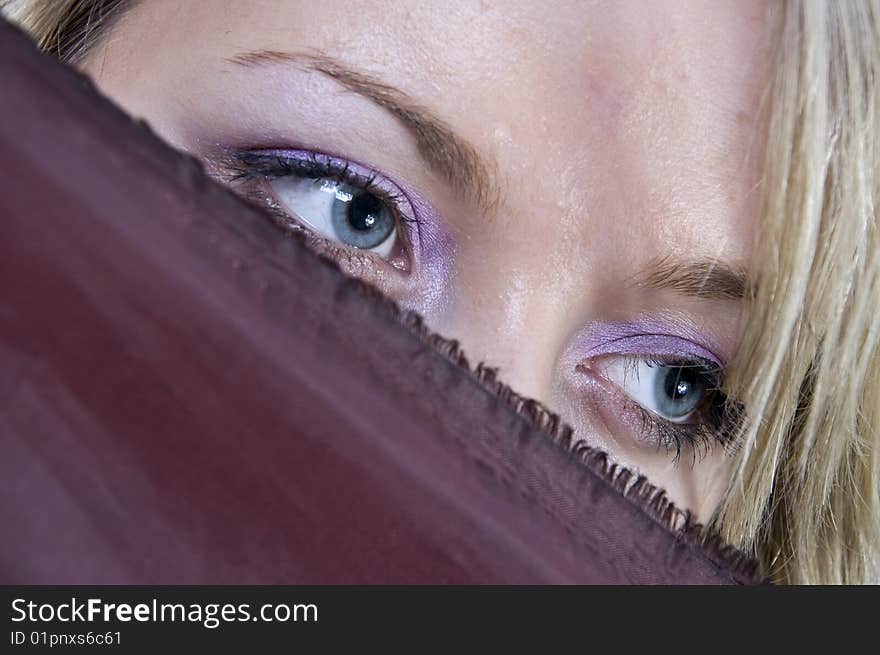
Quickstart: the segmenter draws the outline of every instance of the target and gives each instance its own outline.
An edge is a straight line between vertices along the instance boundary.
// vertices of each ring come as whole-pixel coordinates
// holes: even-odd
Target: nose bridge
[[[547,297],[547,289],[539,271],[519,265],[514,259],[506,265],[471,273],[480,279],[467,281],[459,286],[455,306],[447,332],[460,340],[470,361],[474,364],[480,362],[499,369],[499,378],[520,394],[547,402],[550,398],[553,378],[563,344],[564,332],[564,319],[555,300]]]
[[[550,404],[559,365],[560,355],[571,332],[571,322],[583,310],[582,303],[573,299],[583,296],[577,272],[584,267],[573,262],[583,260],[580,244],[578,214],[572,208],[578,203],[562,201],[557,183],[533,174],[524,174],[521,179],[509,178],[502,204],[489,216],[468,222],[466,234],[459,235],[453,286],[453,298],[443,331],[461,341],[470,362],[481,362],[499,369],[499,378],[519,393]]]

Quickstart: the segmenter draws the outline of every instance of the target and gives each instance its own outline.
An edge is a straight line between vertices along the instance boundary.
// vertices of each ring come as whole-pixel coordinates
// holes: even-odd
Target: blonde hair
[[[880,582],[880,353],[880,235],[877,216],[880,193],[880,4],[876,2],[814,2],[785,2],[766,130],[767,150],[762,185],[762,217],[753,257],[754,282],[749,318],[729,383],[733,395],[744,401],[751,419],[742,436],[743,449],[726,498],[714,521],[727,540],[756,552],[775,579],[792,583],[849,583]]]
[[[0,11],[10,20],[18,24],[29,33],[41,49],[66,63],[77,63],[112,25],[112,21],[133,0],[0,0]]]
[[[878,200],[880,196],[880,0],[829,2],[788,0],[782,4],[777,60],[767,98],[765,119],[766,157],[760,190],[763,200],[760,226],[753,253],[753,278],[746,309],[748,318],[728,381],[729,392],[748,408],[735,468],[724,500],[710,524],[729,541],[757,557],[773,580],[790,583],[880,583],[880,267]],[[106,31],[129,0],[0,0],[0,8],[32,34],[42,49],[75,64]]]

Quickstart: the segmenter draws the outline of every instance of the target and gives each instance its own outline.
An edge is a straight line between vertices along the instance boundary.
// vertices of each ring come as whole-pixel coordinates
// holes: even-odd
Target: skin
[[[143,0],[125,12],[81,65],[103,91],[173,144],[205,160],[210,170],[222,178],[222,154],[230,149],[314,149],[376,169],[422,203],[431,217],[411,271],[404,275],[372,257],[344,260],[343,268],[372,281],[403,304],[418,310],[436,331],[461,341],[470,360],[498,367],[501,378],[520,393],[542,401],[575,428],[576,434],[665,489],[674,501],[705,521],[720,503],[734,458],[721,446],[683,451],[679,461],[640,432],[638,415],[624,405],[620,381],[611,378],[623,355],[669,355],[664,350],[711,353],[723,363],[733,357],[742,316],[739,300],[728,298],[707,299],[639,283],[657,262],[707,262],[743,271],[747,266],[757,215],[758,108],[769,77],[771,13],[766,1],[664,2],[502,2],[459,0],[444,3]],[[232,58],[253,50],[320,54],[390,85],[446,124],[484,161],[488,191],[482,203],[426,164],[411,132],[393,114],[324,74],[290,60],[243,65]],[[613,346],[615,330],[669,336]]]

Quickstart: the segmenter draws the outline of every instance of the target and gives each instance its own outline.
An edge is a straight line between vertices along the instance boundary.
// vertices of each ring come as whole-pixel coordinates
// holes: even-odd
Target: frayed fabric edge
[[[715,565],[729,571],[740,583],[757,584],[769,582],[758,561],[733,545],[728,544],[718,532],[696,521],[692,513],[677,507],[669,498],[665,490],[649,482],[648,478],[612,461],[606,452],[575,438],[573,428],[539,401],[522,396],[498,378],[497,369],[480,362],[473,366],[458,341],[441,336],[428,328],[422,316],[415,311],[405,310],[369,283],[355,278],[347,279],[362,294],[370,297],[388,311],[422,341],[453,364],[467,372],[477,383],[512,409],[514,413],[573,457],[588,470],[598,476],[686,544],[700,550]],[[334,260],[321,256],[329,265],[337,266]]]

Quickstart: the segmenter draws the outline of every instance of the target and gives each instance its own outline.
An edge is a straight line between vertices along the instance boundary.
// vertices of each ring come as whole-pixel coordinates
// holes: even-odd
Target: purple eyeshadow
[[[588,326],[574,347],[578,357],[584,359],[608,354],[669,356],[687,358],[702,358],[723,367],[725,362],[715,351],[720,350],[713,340],[687,323],[647,317],[636,321],[613,323],[598,323]]]
[[[411,298],[407,304],[422,311],[439,303],[449,302],[447,296],[451,287],[448,283],[455,254],[455,242],[436,209],[414,188],[376,169],[345,158],[311,150],[266,149],[254,152],[258,154],[292,160],[313,161],[326,164],[334,168],[346,168],[355,176],[371,180],[372,185],[388,194],[391,198],[402,196],[402,212],[415,223],[410,226],[415,235],[411,240],[412,254],[422,279],[418,298]]]

